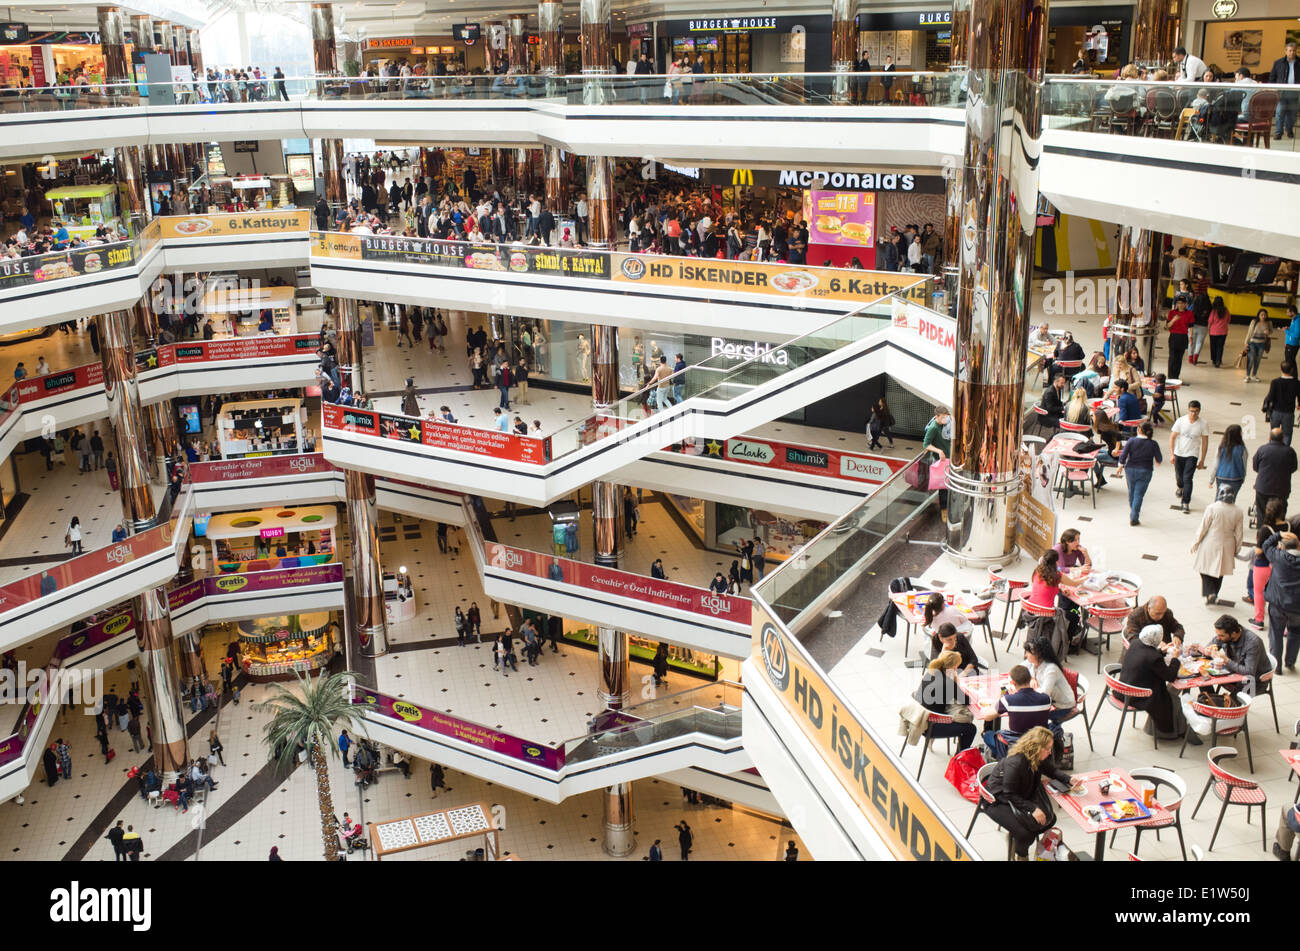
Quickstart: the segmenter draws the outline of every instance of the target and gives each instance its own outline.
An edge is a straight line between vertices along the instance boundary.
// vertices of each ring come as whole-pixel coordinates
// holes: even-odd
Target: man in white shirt
[[[577,232],[576,239],[578,244],[586,244],[588,220],[588,207],[585,192],[579,196],[575,206],[575,212]]]
[[[36,369],[36,375],[41,376],[48,375],[50,372],[50,368],[43,355],[38,357],[38,363]]]
[[[1208,423],[1200,417],[1200,403],[1194,399],[1188,403],[1187,413],[1176,421],[1171,429],[1170,450],[1173,456],[1176,488],[1180,496],[1183,513],[1189,512],[1195,470],[1205,468],[1205,458],[1208,450],[1210,430]]]
[[[1189,54],[1185,48],[1180,46],[1173,51],[1173,58],[1179,68],[1177,82],[1199,82],[1208,68],[1203,60],[1193,54]]]
[[[1028,340],[1028,346],[1030,349],[1041,348],[1054,348],[1055,342],[1051,335],[1048,322],[1043,322],[1035,329],[1031,333]]]

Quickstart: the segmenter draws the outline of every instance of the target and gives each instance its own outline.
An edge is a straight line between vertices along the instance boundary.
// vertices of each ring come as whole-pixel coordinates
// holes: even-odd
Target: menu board
[[[312,191],[314,187],[314,169],[311,155],[286,155],[286,169],[295,188],[299,191]]]

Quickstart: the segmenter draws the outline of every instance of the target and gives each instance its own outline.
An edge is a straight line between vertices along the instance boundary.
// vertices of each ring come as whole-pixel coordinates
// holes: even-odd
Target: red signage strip
[[[551,442],[549,438],[540,438],[410,417],[360,410],[328,403],[323,405],[323,428],[358,433],[433,447],[495,457],[532,465],[542,465],[550,460]]]
[[[324,473],[339,471],[319,453],[247,458],[195,463],[189,465],[189,477],[196,484]]]
[[[746,625],[751,624],[751,603],[749,599],[730,595],[719,595],[708,589],[648,577],[630,572],[612,569],[495,543],[484,543],[486,562],[490,567],[554,581],[716,619]]]
[[[881,484],[908,465],[909,460],[863,453],[853,453],[756,438],[735,438],[726,440],[696,440],[693,447],[684,450],[687,454],[761,466],[766,468],[852,480],[873,484]]]

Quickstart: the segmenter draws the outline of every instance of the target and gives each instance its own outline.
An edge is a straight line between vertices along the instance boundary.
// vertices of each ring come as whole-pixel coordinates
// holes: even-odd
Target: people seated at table
[[[1080,344],[1075,341],[1071,333],[1067,331],[1063,333],[1055,348],[1054,362],[1068,362],[1082,364],[1085,358],[1085,352]]]
[[[968,700],[956,682],[963,660],[962,656],[955,651],[945,650],[932,660],[922,676],[921,683],[914,697],[927,710],[952,717],[954,722],[950,724],[932,723],[929,727],[931,737],[945,738],[952,737],[959,740],[959,752],[973,745],[977,732]]]
[[[1272,854],[1281,861],[1292,861],[1291,853],[1297,834],[1300,834],[1300,804],[1284,806],[1272,850]]]
[[[1076,384],[1069,402],[1065,408],[1063,419],[1066,422],[1078,425],[1089,425],[1091,421],[1091,411],[1088,401],[1088,393],[1085,388]]]
[[[975,653],[966,635],[958,632],[950,621],[936,624],[932,629],[930,657],[935,660],[941,652],[953,652],[958,654],[961,659],[960,674],[974,673],[984,667]]]
[[[944,595],[938,591],[928,595],[923,611],[923,626],[932,632],[936,630],[939,625],[949,623],[958,631],[965,633],[972,629],[973,623],[954,605],[950,605]]]
[[[989,774],[983,785],[994,801],[984,809],[988,816],[1012,836],[1014,860],[1027,862],[1029,849],[1039,836],[1055,825],[1056,817],[1049,795],[1041,780],[1047,778],[1073,785],[1073,777],[1058,767],[1054,749],[1054,735],[1049,729],[1040,726],[1027,731]]]
[[[1131,391],[1139,392],[1142,380],[1141,371],[1131,362],[1131,358],[1137,355],[1130,350],[1130,354],[1120,354],[1116,357],[1110,379],[1110,384],[1113,388],[1115,383],[1121,380],[1126,382]],[[1136,358],[1140,361],[1140,357]]]
[[[1041,323],[1030,333],[1027,345],[1029,349],[1034,349],[1055,348],[1055,342],[1050,330],[1048,323],[1045,321]]]
[[[1106,363],[1104,355],[1100,352],[1096,352],[1089,359],[1088,364],[1072,377],[1070,384],[1072,388],[1084,388],[1087,397],[1094,398],[1102,394],[1110,379],[1110,370]]]
[[[1132,641],[1147,626],[1153,624],[1160,626],[1163,633],[1163,640],[1167,642],[1172,641],[1181,647],[1185,634],[1184,628],[1176,619],[1168,607],[1166,599],[1160,596],[1154,596],[1145,603],[1136,607],[1129,613],[1122,635],[1125,640]]]
[[[1114,383],[1115,402],[1119,411],[1117,420],[1121,423],[1143,419],[1144,415],[1140,401],[1136,395],[1130,391],[1128,383],[1124,380],[1119,380]]]
[[[1042,637],[1029,639],[1025,646],[1025,661],[1032,677],[1032,682],[1036,689],[1050,698],[1051,708],[1048,714],[1049,721],[1056,723],[1074,711],[1076,704],[1074,691],[1065,675],[1049,639]]]
[[[1183,737],[1186,727],[1180,707],[1175,703],[1168,687],[1180,675],[1179,644],[1164,640],[1165,630],[1157,623],[1149,623],[1140,629],[1136,640],[1132,641],[1124,654],[1118,679],[1127,685],[1151,690],[1150,697],[1130,699],[1130,706],[1148,713],[1147,733],[1155,728],[1160,739],[1177,739]]]
[[[1030,671],[1023,665],[1014,665],[1009,672],[1009,691],[1001,696],[993,710],[984,715],[985,725],[983,741],[993,759],[1002,759],[1019,738],[1035,727],[1050,725],[1053,706],[1049,695],[1033,687]],[[1004,714],[1008,719],[1004,729],[999,730],[996,725]]]
[[[1025,620],[1032,632],[1048,634],[1058,655],[1065,655],[1070,643],[1081,634],[1076,604],[1068,597],[1068,593],[1083,583],[1084,578],[1073,578],[1061,572],[1059,565],[1060,555],[1054,547],[1046,552],[1035,567],[1030,579],[1028,601],[1037,606],[1059,608],[1058,618],[1054,620],[1042,619]],[[1063,596],[1061,588],[1066,590],[1067,594]]]
[[[1038,404],[1043,411],[1043,424],[1051,423],[1055,427],[1065,415],[1066,407],[1065,403],[1066,379],[1064,375],[1059,373],[1053,376],[1051,384],[1044,392]]]
[[[1249,678],[1240,688],[1240,692],[1253,696],[1257,692],[1259,678],[1269,673],[1271,669],[1268,651],[1262,639],[1252,631],[1245,630],[1235,618],[1225,613],[1215,623],[1215,641],[1210,655],[1231,673]]]

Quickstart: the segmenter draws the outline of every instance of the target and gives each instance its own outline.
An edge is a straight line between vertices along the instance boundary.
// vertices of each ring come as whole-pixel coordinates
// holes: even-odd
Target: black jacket
[[[1275,532],[1264,543],[1263,552],[1272,569],[1265,591],[1265,598],[1271,604],[1277,605],[1290,616],[1300,615],[1300,550],[1288,550],[1280,547],[1280,533]]]
[[[1277,84],[1287,84],[1291,82],[1295,84],[1300,84],[1300,56],[1297,59],[1294,71],[1295,77],[1293,81],[1288,79],[1290,71],[1285,55],[1275,61],[1271,69],[1267,82]]]
[[[543,207],[538,216],[537,227],[538,231],[543,235],[547,235],[555,229],[555,219],[553,213],[547,208]]]
[[[990,773],[985,783],[986,788],[996,801],[1007,803],[1029,814],[1040,806],[1050,807],[1040,781],[1042,777],[1068,782],[1072,779],[1069,774],[1060,770],[1052,757],[1039,764],[1038,771],[1032,768],[1023,754],[1018,753],[1005,757]]]
[[[1179,662],[1177,658],[1167,658],[1159,648],[1150,646],[1140,641],[1133,641],[1125,654],[1118,679],[1132,686],[1151,689],[1156,697],[1165,694],[1164,685],[1178,678]]]
[[[1048,417],[1059,422],[1065,415],[1065,404],[1063,400],[1063,393],[1054,386],[1048,386],[1040,400],[1040,406],[1046,413]]]
[[[648,60],[642,60],[637,62],[634,73],[636,75],[649,75],[653,73],[653,69]]]
[[[1252,460],[1252,470],[1258,474],[1254,486],[1257,493],[1267,496],[1283,498],[1289,497],[1291,491],[1292,475],[1297,471],[1297,457],[1294,449],[1282,442],[1271,440],[1258,448]]]

